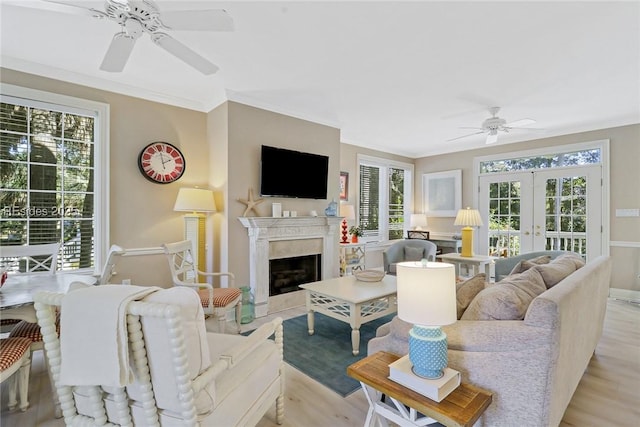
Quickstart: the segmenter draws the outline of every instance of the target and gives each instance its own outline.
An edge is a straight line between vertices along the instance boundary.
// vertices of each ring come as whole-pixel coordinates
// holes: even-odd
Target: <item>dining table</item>
[[[79,282],[88,285],[95,285],[97,282],[97,278],[90,274],[66,273],[59,273],[55,274],[47,273],[22,273],[18,274],[9,274],[4,284],[0,289],[0,319],[15,319],[26,320],[30,322],[36,322],[35,310],[33,306],[34,296],[38,291],[47,291],[61,293],[66,293],[73,282]]]

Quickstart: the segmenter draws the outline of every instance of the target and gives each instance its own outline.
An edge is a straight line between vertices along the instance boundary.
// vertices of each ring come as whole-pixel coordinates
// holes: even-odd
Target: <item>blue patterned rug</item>
[[[346,370],[349,365],[367,356],[367,342],[375,336],[376,329],[381,325],[387,323],[393,318],[394,314],[366,323],[360,327],[360,353],[357,357],[352,354],[351,339],[351,327],[347,324],[315,312],[314,335],[308,335],[307,314],[283,321],[284,337],[284,358],[287,363],[344,397],[357,390],[360,386],[359,382],[346,375]]]

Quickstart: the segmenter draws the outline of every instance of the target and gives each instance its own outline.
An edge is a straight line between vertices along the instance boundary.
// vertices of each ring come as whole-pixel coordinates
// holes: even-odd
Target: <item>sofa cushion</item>
[[[551,288],[578,269],[579,261],[577,257],[570,255],[565,255],[558,257],[548,264],[534,266],[533,268],[541,274],[547,289]]]
[[[460,319],[462,315],[476,295],[485,288],[486,280],[486,276],[484,273],[480,273],[464,281],[462,281],[456,284],[456,297],[457,319]]]
[[[473,299],[462,315],[461,320],[523,320],[531,301],[546,290],[545,283],[541,275],[534,267],[520,274],[510,276],[493,285],[487,286]]]
[[[413,247],[408,246],[404,247],[404,261],[421,261],[424,257],[424,248],[418,247]]]
[[[527,270],[536,265],[543,264],[548,264],[551,260],[551,255],[544,255],[528,260],[522,260],[517,263],[511,271],[509,275],[522,273]]]

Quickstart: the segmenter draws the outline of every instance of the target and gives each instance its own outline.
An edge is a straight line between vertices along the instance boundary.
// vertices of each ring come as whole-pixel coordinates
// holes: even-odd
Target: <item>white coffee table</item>
[[[382,317],[397,311],[396,298],[396,277],[392,275],[387,275],[379,282],[362,282],[357,280],[355,276],[347,276],[299,285],[306,291],[306,305],[308,312],[308,324],[309,336],[314,334],[314,313],[319,312],[335,319],[349,324],[352,329],[351,337],[353,354],[358,356],[360,341],[360,325]]]

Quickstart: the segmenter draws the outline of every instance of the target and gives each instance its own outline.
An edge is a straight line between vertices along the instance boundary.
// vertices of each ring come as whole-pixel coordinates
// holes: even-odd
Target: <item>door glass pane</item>
[[[489,254],[493,256],[501,256],[501,257],[518,255],[520,252],[520,209],[521,187],[519,181],[502,181],[504,182],[490,183],[489,188]]]
[[[586,210],[587,202],[586,198],[587,180],[586,176],[578,176],[574,177],[548,178],[545,185],[546,202],[545,200],[546,211],[545,250],[564,250],[577,252],[586,257],[587,252],[586,243],[586,229],[587,219]]]

